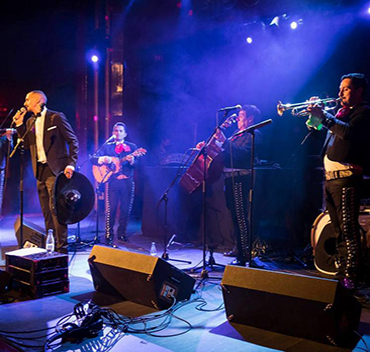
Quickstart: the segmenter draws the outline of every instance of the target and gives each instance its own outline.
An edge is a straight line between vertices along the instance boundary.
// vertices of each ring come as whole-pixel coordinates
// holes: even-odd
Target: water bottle
[[[155,242],[153,242],[151,243],[150,254],[151,256],[155,256],[157,255],[157,251],[156,247]]]
[[[55,248],[55,241],[53,231],[54,230],[50,229],[49,228],[46,240],[46,244],[45,246],[48,254],[54,252]]]

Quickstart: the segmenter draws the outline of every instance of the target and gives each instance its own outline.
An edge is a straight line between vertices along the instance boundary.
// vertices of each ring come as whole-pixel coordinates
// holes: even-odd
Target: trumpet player
[[[362,73],[353,73],[342,76],[339,88],[340,108],[334,117],[319,104],[309,105],[307,110],[310,115],[308,126],[318,129],[324,128],[328,130],[322,153],[324,159],[325,179],[324,195],[337,240],[336,266],[338,270],[337,276],[341,284],[350,291],[354,291],[360,281],[364,279],[360,237],[360,230],[358,222],[363,175],[370,173],[370,107],[365,100],[365,96],[367,89],[367,79]],[[314,96],[313,100],[318,100]]]
[[[0,219],[1,221],[2,211],[2,207],[4,192],[4,185],[6,173],[6,160],[9,153],[13,147],[13,142],[12,135],[14,130],[12,129],[7,129],[3,131],[5,132],[0,131]]]

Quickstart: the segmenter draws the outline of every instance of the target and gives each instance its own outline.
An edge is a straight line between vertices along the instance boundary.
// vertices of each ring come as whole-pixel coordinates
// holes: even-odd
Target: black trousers
[[[56,177],[52,172],[47,164],[37,163],[37,189],[40,203],[45,223],[45,227],[46,231],[53,229],[56,242],[56,250],[61,251],[65,251],[68,244],[67,235],[67,226],[59,223],[56,216],[53,201],[53,190]]]
[[[249,252],[248,241],[249,237],[248,224],[248,194],[250,187],[250,178],[248,175],[240,176],[230,177],[225,179],[225,193],[227,206],[231,213],[235,231],[235,235],[238,251],[237,259],[242,262],[245,262],[249,260],[248,256]]]
[[[134,192],[135,186],[134,182],[132,178],[124,179],[120,180],[115,178],[109,182],[108,191],[108,199],[106,213],[106,237],[112,241],[114,237],[114,228],[117,211],[119,206],[120,213],[119,220],[119,225],[117,231],[117,237],[125,237],[128,223],[133,203],[134,197]]]
[[[349,177],[325,182],[325,195],[326,205],[329,212],[335,235],[337,239],[337,250],[339,269],[338,276],[342,277],[346,276],[355,279],[361,262],[361,245],[359,224],[358,220],[359,216],[360,203],[362,192],[362,185],[363,181],[361,175],[357,175]]]

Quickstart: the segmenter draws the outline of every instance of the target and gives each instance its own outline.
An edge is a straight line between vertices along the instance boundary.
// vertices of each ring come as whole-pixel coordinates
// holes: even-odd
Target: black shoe
[[[113,248],[118,248],[117,245],[112,242],[114,241],[108,241],[107,240],[106,245]]]
[[[230,265],[237,266],[241,266],[245,267],[246,266],[246,262],[242,260],[236,259],[235,259],[228,264]]]
[[[106,245],[113,247],[117,247],[113,244],[113,236],[111,235],[106,235]]]
[[[118,239],[123,242],[127,242],[128,240],[128,239],[125,235],[122,235],[118,236]]]

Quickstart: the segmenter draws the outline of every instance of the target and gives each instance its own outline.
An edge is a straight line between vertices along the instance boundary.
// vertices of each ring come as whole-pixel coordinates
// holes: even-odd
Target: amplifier
[[[39,298],[50,295],[69,292],[68,263],[68,255],[57,253],[58,252],[47,253],[45,249],[39,248],[26,248],[6,253],[6,270],[12,275],[14,288],[23,290],[33,298]]]

